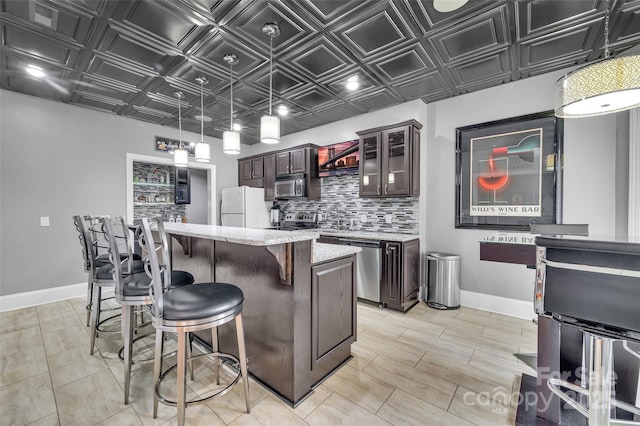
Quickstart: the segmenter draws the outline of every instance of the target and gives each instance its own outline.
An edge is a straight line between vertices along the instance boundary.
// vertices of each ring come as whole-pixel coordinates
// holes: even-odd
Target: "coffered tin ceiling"
[[[274,107],[286,105],[291,113],[281,121],[283,135],[418,98],[431,102],[603,58],[605,0],[566,0],[472,1],[450,14],[435,11],[432,0],[323,0],[272,1],[254,0],[1,0],[0,9],[2,43],[0,88],[177,128],[177,100],[172,93],[183,91],[183,129],[200,133],[200,86],[194,79],[202,74],[206,77],[204,114],[213,120],[204,124],[205,134],[217,137],[229,126],[230,74],[223,55],[233,53],[240,58],[234,69],[235,120],[242,125],[242,143],[258,143],[259,119],[268,109],[269,77],[269,38],[262,33],[263,23],[276,22],[282,33],[273,40],[275,57],[273,67]],[[640,1],[611,0],[609,44],[613,56],[640,43]],[[24,72],[28,64],[39,66],[46,72],[46,77],[38,80]],[[362,85],[357,91],[346,91],[345,81],[356,74]]]

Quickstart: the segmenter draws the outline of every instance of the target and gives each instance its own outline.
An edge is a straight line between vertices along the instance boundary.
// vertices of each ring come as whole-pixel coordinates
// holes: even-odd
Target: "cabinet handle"
[[[380,185],[377,185],[377,194],[380,195],[381,195],[380,189],[381,189]]]
[[[384,193],[386,196],[387,192],[387,186],[389,185],[385,184],[384,189]]]

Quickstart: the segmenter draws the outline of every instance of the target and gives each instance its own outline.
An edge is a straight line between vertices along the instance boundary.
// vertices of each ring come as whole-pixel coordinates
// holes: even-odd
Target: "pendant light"
[[[226,154],[236,155],[240,153],[240,133],[234,129],[233,118],[233,65],[238,64],[238,57],[233,54],[228,54],[224,56],[224,61],[229,64],[230,68],[230,125],[229,130],[223,132],[223,152]]]
[[[269,114],[261,116],[260,138],[261,142],[268,144],[277,144],[280,140],[280,121],[278,116],[272,115],[272,81],[273,77],[272,73],[273,57],[273,38],[278,36],[280,32],[278,25],[275,23],[266,23],[263,27],[263,34],[264,34],[270,37],[270,59],[269,82]]]
[[[200,76],[195,79],[201,86],[201,141],[198,143],[196,143],[195,150],[195,160],[198,162],[210,162],[210,148],[209,144],[204,143],[204,112],[203,101],[204,95],[203,90],[203,86],[209,82],[204,76]]]
[[[562,118],[585,117],[594,116],[621,111],[640,106],[640,55],[621,56],[614,58],[609,58],[608,34],[609,28],[609,0],[606,3],[604,59],[570,73],[557,81],[556,86],[556,102],[555,115]]]
[[[178,148],[174,152],[174,163],[175,167],[187,167],[188,163],[188,152],[183,146],[182,139],[181,116],[181,100],[184,96],[182,92],[178,91],[174,92],[174,94],[178,99],[178,110],[179,132],[179,144]]]

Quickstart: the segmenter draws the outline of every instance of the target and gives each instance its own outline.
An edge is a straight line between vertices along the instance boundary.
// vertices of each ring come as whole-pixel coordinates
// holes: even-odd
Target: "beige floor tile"
[[[60,425],[57,412],[56,413],[49,415],[28,424],[28,426],[60,426]]]
[[[374,413],[378,410],[393,391],[394,387],[369,375],[349,366],[345,366],[339,370],[327,380],[324,383],[328,388],[352,401],[362,407]]]
[[[308,424],[282,404],[284,404],[273,397],[269,396],[252,408],[249,414],[245,413],[240,416],[230,423],[227,423],[231,426],[273,426],[290,425],[294,426],[298,425],[302,426]]]
[[[494,426],[507,425],[512,426],[515,422],[515,417],[516,409],[509,405],[504,405],[494,401],[497,399],[502,400],[503,396],[480,394],[475,393],[463,387],[459,387],[448,411],[452,414],[462,418],[479,426]],[[504,396],[507,403],[510,396],[508,394]]]
[[[243,379],[241,379],[232,389],[229,393],[209,400],[206,404],[227,424],[231,422],[244,414],[246,410],[246,406],[244,394]],[[251,410],[268,397],[268,393],[254,380],[250,378],[249,381],[250,406]]]
[[[103,370],[107,370],[107,365],[99,353],[95,352],[93,356],[89,355],[88,351],[82,346],[48,356],[48,361],[51,372],[51,378],[54,389],[55,388],[91,375]]]
[[[5,355],[0,355],[0,383],[2,386],[21,381],[27,378],[39,375],[43,373],[48,373],[45,351],[43,346],[35,346]]]
[[[351,366],[360,370],[364,369],[378,354],[375,350],[371,350],[361,346],[357,340],[352,346],[351,351],[353,358],[347,364]]]
[[[497,371],[491,371],[459,363],[449,357],[427,354],[418,364],[416,368],[425,372],[427,372],[444,380],[477,392],[492,392],[506,389],[510,392],[512,385],[513,378]]]
[[[56,314],[67,312],[74,312],[73,305],[67,300],[63,300],[57,302],[49,303],[36,306],[36,310],[39,318],[41,320],[45,317]]]
[[[447,328],[440,337],[441,339],[448,340],[476,349],[486,350],[491,351],[496,350],[511,353],[518,353],[518,344],[509,340],[502,340],[483,337],[482,332],[477,333],[455,329]]]
[[[52,389],[48,373],[45,373],[14,383],[0,387],[0,401],[2,401],[2,413],[0,416],[0,425],[5,425],[9,426],[22,425],[41,419],[56,412],[56,401]]]
[[[422,317],[410,317],[394,315],[389,317],[385,320],[388,323],[426,335],[433,337],[437,337],[444,331],[446,327],[442,325],[434,324],[426,320]]]
[[[290,407],[288,404],[285,404],[286,407],[291,410],[299,417],[303,419],[305,418],[312,412],[334,392],[324,384],[324,383],[319,386],[315,388],[312,394],[295,408]]]
[[[381,425],[389,426],[389,423],[344,397],[334,393],[305,419],[308,424],[316,426],[327,425],[335,426],[340,425],[350,426],[357,425],[366,425],[370,426]]]
[[[108,418],[103,421],[96,424],[96,426],[142,426],[142,423],[138,416],[133,408],[129,407],[121,412],[114,415]]]
[[[462,362],[468,363],[474,352],[473,348],[458,344],[458,343],[421,333],[418,331],[408,330],[396,340],[396,341],[409,345],[420,348],[430,353],[440,354],[456,358]]]
[[[43,342],[40,330],[41,329],[37,326],[18,330],[0,335],[0,354],[6,355],[35,347],[43,347]]]
[[[471,426],[472,424],[458,417],[413,396],[397,388],[390,397],[379,410],[377,415],[394,425],[403,425],[440,426],[444,425],[451,426]]]
[[[225,424],[214,412],[211,408],[204,404],[194,404],[187,407],[185,415],[185,423],[189,426],[225,426]],[[177,415],[161,425],[165,426],[174,426],[178,425]]]
[[[388,321],[388,318],[383,321],[366,317],[358,318],[357,324],[359,337],[364,331],[370,331],[389,339],[394,339],[401,335],[406,329],[406,327]]]
[[[390,358],[403,363],[409,366],[415,366],[416,364],[424,354],[425,350],[403,343],[389,339],[372,331],[368,331],[359,336],[357,343],[359,347],[373,351]]]
[[[369,374],[424,401],[426,401],[442,409],[446,410],[455,392],[456,384],[440,378],[428,372],[418,369],[410,367],[383,356],[379,356],[369,365],[363,371]]]
[[[450,316],[446,314],[441,315],[422,315],[426,320],[433,324],[443,326],[447,329],[445,331],[455,330],[464,333],[480,335],[484,329],[483,325],[471,320],[461,319],[454,316]]]
[[[39,326],[37,314],[35,308],[26,308],[17,310],[0,313],[0,334],[10,333]]]
[[[80,379],[54,389],[60,422],[64,425],[83,425],[99,423],[126,409],[123,403],[123,393],[117,382],[109,370],[103,370],[95,374]]]
[[[486,327],[483,332],[482,337],[488,340],[500,342],[503,341],[507,341],[515,344],[519,347],[528,347],[536,345],[537,338],[532,339],[530,336],[523,336],[518,330],[518,334],[507,331],[503,329],[498,329]]]
[[[46,352],[48,356],[76,347],[82,347],[86,349],[87,353],[89,352],[89,335],[85,326],[81,325],[60,330],[49,333],[43,334],[43,339]]]
[[[64,312],[47,316],[40,319],[40,327],[43,334],[49,333],[67,328],[70,328],[80,326],[85,326],[75,312]]]

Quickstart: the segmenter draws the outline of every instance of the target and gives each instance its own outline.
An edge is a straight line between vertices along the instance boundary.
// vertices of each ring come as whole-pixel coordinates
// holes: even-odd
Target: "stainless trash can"
[[[456,309],[460,307],[460,256],[446,253],[428,253],[427,258],[427,295],[426,302],[430,307],[438,309]]]

